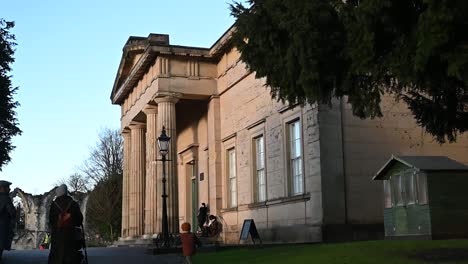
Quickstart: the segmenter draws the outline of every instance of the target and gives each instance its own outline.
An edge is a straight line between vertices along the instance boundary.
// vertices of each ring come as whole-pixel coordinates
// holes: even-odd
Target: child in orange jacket
[[[196,251],[196,246],[200,246],[202,244],[199,240],[196,235],[190,232],[192,226],[188,223],[186,222],[181,225],[182,232],[181,230],[180,238],[182,246],[183,255],[185,258],[186,264],[192,264],[192,260],[191,259],[192,255],[194,255]]]

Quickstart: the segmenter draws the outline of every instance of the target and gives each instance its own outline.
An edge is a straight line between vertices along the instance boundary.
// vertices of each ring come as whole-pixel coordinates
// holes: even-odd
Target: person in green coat
[[[4,250],[11,250],[11,246],[13,237],[13,229],[15,224],[16,216],[16,211],[13,204],[11,197],[9,195],[11,182],[0,180],[0,261]]]

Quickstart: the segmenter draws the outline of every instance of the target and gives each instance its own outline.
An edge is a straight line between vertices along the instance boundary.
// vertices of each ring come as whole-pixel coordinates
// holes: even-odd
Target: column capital
[[[158,103],[157,104],[165,102],[171,102],[175,104],[176,103],[179,101],[179,98],[171,96],[165,96],[163,97],[158,97],[154,98],[154,102]]]
[[[121,131],[121,135],[126,136],[124,135],[129,135],[131,131],[129,127],[124,127]]]
[[[146,115],[153,114],[157,114],[158,112],[158,107],[155,105],[151,105],[149,104],[144,107],[143,111]]]
[[[146,127],[146,123],[134,121],[132,121],[129,125],[129,127],[131,130],[136,129],[144,129]]]
[[[164,102],[170,102],[177,103],[179,100],[183,95],[182,93],[168,92],[157,92],[153,98],[153,101],[157,103]]]

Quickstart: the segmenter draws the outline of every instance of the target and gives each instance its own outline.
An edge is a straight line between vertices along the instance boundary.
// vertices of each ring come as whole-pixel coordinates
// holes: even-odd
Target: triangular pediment
[[[130,36],[123,48],[123,51],[120,63],[115,80],[114,85],[111,96],[112,101],[119,88],[122,84],[127,79],[131,72],[133,68],[134,68],[145,51],[150,45],[169,45],[169,35],[163,34],[151,34],[147,37]]]

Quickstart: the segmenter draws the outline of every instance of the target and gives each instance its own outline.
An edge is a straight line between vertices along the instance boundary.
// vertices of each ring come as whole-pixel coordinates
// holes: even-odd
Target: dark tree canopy
[[[358,0],[344,2],[340,0],[249,0],[250,8],[238,3],[231,4],[232,14],[237,18],[236,29],[232,38],[233,44],[241,51],[241,58],[258,77],[266,77],[266,84],[271,87],[272,97],[291,103],[330,103],[332,98],[346,96],[353,109],[353,114],[361,118],[371,118],[383,116],[380,107],[381,96],[386,93],[406,102],[417,122],[440,142],[455,141],[457,136],[468,129],[468,17],[468,0]]]
[[[0,18],[0,170],[11,160],[10,153],[14,148],[11,141],[13,136],[22,134],[18,126],[15,109],[19,104],[14,100],[13,96],[18,88],[12,86],[11,77],[9,74],[11,70],[10,66],[14,61],[14,56],[15,36],[9,32],[14,26],[14,22],[9,22]]]

